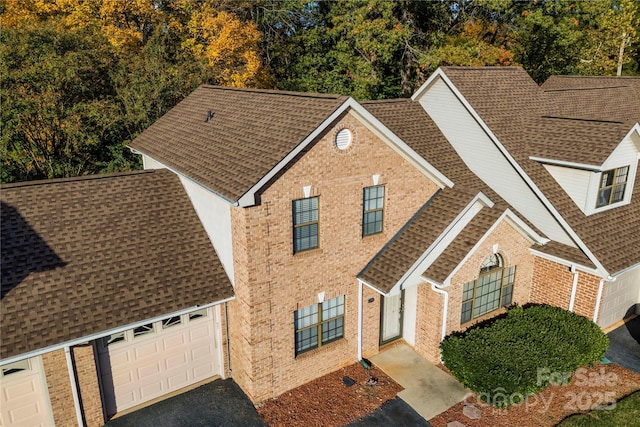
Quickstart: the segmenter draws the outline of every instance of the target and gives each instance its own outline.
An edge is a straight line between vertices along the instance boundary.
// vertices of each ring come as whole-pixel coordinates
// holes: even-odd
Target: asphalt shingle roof
[[[20,183],[1,186],[1,251],[2,297],[0,305],[2,342],[0,357],[6,358],[176,311],[233,297],[233,288],[177,176],[168,170],[130,173]]]
[[[446,188],[436,193],[370,262],[359,275],[364,281],[387,293],[472,200],[480,191],[495,203],[492,208],[484,208],[445,250],[423,275],[438,282],[444,281],[469,251],[510,206],[478,178],[464,163],[430,117],[417,102],[405,99],[379,102],[364,102],[363,106],[420,155],[427,160],[438,170],[445,171],[447,175],[454,183],[453,188]],[[517,215],[516,210],[510,209]]]
[[[261,90],[241,89],[202,85],[147,129],[131,143],[130,147],[148,155],[232,201],[236,201],[272,169],[349,98],[344,96]],[[209,111],[214,115],[207,121]]]
[[[586,137],[580,140],[569,138],[576,126],[592,129],[593,123],[570,120],[557,120],[544,117],[549,110],[557,107],[550,99],[544,89],[559,89],[563,82],[569,82],[569,86],[584,86],[586,81],[591,88],[608,79],[585,79],[580,83],[581,78],[554,79],[542,88],[537,87],[524,70],[514,66],[506,70],[490,67],[471,69],[445,67],[445,73],[496,136],[597,258],[611,275],[640,262],[640,193],[639,189],[640,174],[636,175],[633,198],[630,204],[587,216],[581,211],[542,165],[529,159],[532,152],[540,156],[540,146],[557,147],[564,157],[593,164],[601,164],[632,127],[633,119],[629,122],[625,117],[640,117],[640,110],[636,102],[628,106],[632,111],[626,115],[616,116],[619,109],[614,109],[606,113],[609,123],[603,122],[596,126],[611,130],[607,138],[603,129],[597,132],[602,138]],[[614,98],[618,92],[616,88],[612,95],[592,97],[590,102],[598,102],[599,98]],[[574,95],[579,102],[582,92],[577,90]],[[512,120],[504,120],[511,110]],[[553,153],[547,153],[547,157],[553,158]],[[594,159],[592,153],[597,153]]]

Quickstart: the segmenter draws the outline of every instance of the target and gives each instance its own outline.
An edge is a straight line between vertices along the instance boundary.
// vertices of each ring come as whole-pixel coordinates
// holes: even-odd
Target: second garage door
[[[614,281],[606,283],[605,291],[602,300],[602,306],[598,323],[603,329],[621,320],[637,311],[637,304],[640,303],[640,267],[622,274]]]
[[[99,344],[100,364],[102,383],[107,413],[112,415],[195,383],[222,373],[222,363],[218,314],[218,308],[209,308],[178,316],[170,317],[103,338]]]

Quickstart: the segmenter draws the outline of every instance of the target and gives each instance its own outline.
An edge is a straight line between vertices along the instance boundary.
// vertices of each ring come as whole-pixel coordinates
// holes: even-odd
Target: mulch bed
[[[566,417],[575,413],[583,413],[620,399],[636,390],[640,389],[640,373],[633,372],[615,364],[608,365],[598,365],[592,368],[583,368],[574,374],[570,383],[565,385],[555,385],[548,387],[538,394],[531,396],[522,403],[503,409],[497,409],[480,400],[475,394],[439,415],[429,420],[433,427],[445,427],[450,421],[458,421],[469,427],[483,427],[490,426],[495,427],[530,426],[534,427],[554,426]],[[465,404],[471,404],[481,410],[481,418],[476,420],[471,419],[462,413]],[[515,395],[516,400],[520,397]]]
[[[276,398],[265,401],[256,409],[264,421],[272,427],[282,426],[295,427],[317,426],[336,427],[343,426],[377,409],[385,402],[394,398],[403,388],[380,370],[374,366],[369,371],[371,377],[378,378],[375,384],[368,383],[369,377],[366,370],[358,363],[356,363],[319,378],[294,389]],[[355,385],[348,387],[344,384],[343,379],[346,375],[355,381]]]

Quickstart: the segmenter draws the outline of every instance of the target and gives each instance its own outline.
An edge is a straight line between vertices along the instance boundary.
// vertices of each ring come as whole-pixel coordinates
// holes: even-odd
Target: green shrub
[[[455,333],[445,338],[441,345],[443,363],[456,378],[490,404],[501,406],[519,402],[523,397],[539,391],[551,383],[559,383],[569,380],[571,375],[578,367],[596,362],[603,358],[608,348],[608,338],[595,323],[586,318],[556,307],[544,305],[532,305],[524,307],[510,307],[505,315],[476,325],[461,333]]]

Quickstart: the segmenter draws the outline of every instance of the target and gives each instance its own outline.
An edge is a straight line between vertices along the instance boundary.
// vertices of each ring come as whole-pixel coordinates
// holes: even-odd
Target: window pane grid
[[[463,285],[461,315],[461,323],[464,323],[507,305],[511,304],[512,300],[516,267],[514,266],[503,268],[486,270],[484,264],[479,278],[474,281],[468,282]],[[496,254],[491,256],[497,258],[498,263],[488,261],[491,264],[502,266],[502,260],[500,256]]]
[[[295,347],[296,355],[309,350],[320,347],[322,345],[338,339],[344,337],[344,296],[340,296],[320,303],[311,305],[294,311],[295,335]]]
[[[318,197],[303,199],[293,201],[293,224],[294,228],[293,237],[294,253],[318,247],[318,224],[319,220]]]
[[[384,186],[364,187],[363,198],[363,228],[362,232],[363,236],[367,236],[373,234],[381,233],[383,229],[384,207]]]
[[[601,207],[622,201],[623,201],[628,177],[629,166],[623,167],[602,172],[600,182],[596,207]]]

